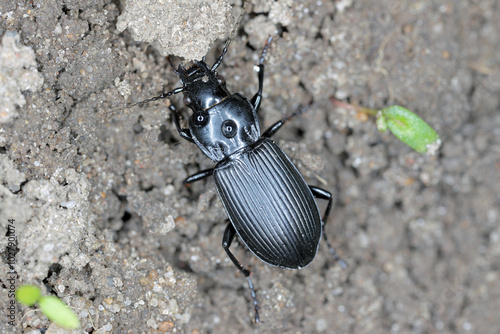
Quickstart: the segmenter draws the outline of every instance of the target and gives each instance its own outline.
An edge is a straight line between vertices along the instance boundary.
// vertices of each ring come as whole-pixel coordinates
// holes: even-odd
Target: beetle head
[[[210,108],[196,111],[190,116],[189,125],[190,132],[194,141],[207,156],[216,162],[222,161],[241,149],[248,147],[257,141],[260,137],[260,130],[258,118],[255,109],[249,100],[240,94],[234,94]]]
[[[211,70],[204,61],[196,61],[192,66],[187,69],[179,65],[178,72],[181,81],[183,85],[184,103],[194,111],[203,110],[207,109],[219,103],[230,95],[230,94],[225,85],[225,81],[224,77]]]

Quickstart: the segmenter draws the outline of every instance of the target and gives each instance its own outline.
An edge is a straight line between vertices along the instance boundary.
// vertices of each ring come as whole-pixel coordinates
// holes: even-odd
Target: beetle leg
[[[266,43],[262,51],[258,67],[258,77],[259,85],[258,92],[254,95],[250,101],[254,107],[255,111],[258,112],[261,103],[262,97],[263,88],[264,76],[264,61],[270,42],[271,44],[272,36],[270,36],[266,42]]]
[[[331,193],[321,188],[309,185],[309,187],[314,197],[322,199],[328,200],[328,204],[322,219],[323,225],[322,223],[323,236],[330,252],[334,258],[340,265],[343,269],[347,269],[347,264],[338,256],[335,250],[331,245],[328,240],[326,233],[324,233],[324,228],[331,210],[333,197]]]
[[[314,197],[326,200],[328,200],[328,204],[323,217],[322,219],[325,224],[327,220],[331,210],[333,198],[331,193],[321,188],[314,186],[309,185],[309,187]]]
[[[250,277],[250,271],[243,266],[234,256],[229,249],[230,246],[236,234],[236,232],[232,224],[230,222],[226,228],[224,233],[222,242],[222,246],[233,263],[245,276],[247,278],[254,306],[255,318],[256,323],[260,321],[258,310],[259,308],[254,288],[252,281]]]
[[[214,170],[213,168],[211,169],[209,169],[203,170],[195,174],[190,176],[184,180],[184,185],[189,184],[206,178],[211,176],[213,174]]]
[[[272,137],[275,133],[291,119],[294,117],[299,115],[309,110],[309,106],[305,106],[307,107],[302,107],[291,115],[287,116],[280,120],[275,123],[265,131],[262,135],[262,137],[266,137],[268,138]]]
[[[181,137],[193,143],[194,143],[194,141],[192,137],[189,129],[185,128],[181,128],[180,121],[180,117],[179,113],[176,109],[172,103],[169,108],[170,108],[172,116],[173,116],[174,123],[178,132]]]
[[[254,95],[250,101],[252,105],[253,105],[256,112],[259,110],[262,99],[263,84],[264,78],[264,65],[265,64],[261,63],[258,66],[258,77],[259,85],[258,92]]]

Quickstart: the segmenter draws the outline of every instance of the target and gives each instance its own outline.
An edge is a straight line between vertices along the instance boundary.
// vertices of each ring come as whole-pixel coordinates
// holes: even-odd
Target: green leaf
[[[388,127],[395,136],[413,149],[421,153],[425,153],[434,154],[441,144],[441,140],[435,130],[433,129],[418,116],[405,108],[398,106],[392,106],[381,110],[381,115],[385,118]]]
[[[54,322],[60,326],[69,329],[75,329],[80,328],[80,323],[79,319],[75,313],[63,302],[58,298],[54,296],[42,296],[39,301],[39,305],[42,312],[46,315],[48,319]]]
[[[16,290],[15,294],[16,300],[20,303],[27,306],[32,306],[39,300],[41,296],[41,292],[40,288],[34,285],[22,285]]]

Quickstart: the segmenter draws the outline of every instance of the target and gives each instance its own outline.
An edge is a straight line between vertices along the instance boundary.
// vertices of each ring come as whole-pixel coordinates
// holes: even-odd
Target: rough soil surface
[[[325,232],[349,266],[345,272],[334,262],[323,243],[313,264],[298,272],[266,266],[236,241],[233,246],[235,255],[251,269],[263,322],[254,326],[250,295],[245,280],[229,260],[221,246],[226,216],[210,179],[183,188],[182,180],[191,174],[214,166],[197,147],[180,139],[170,118],[168,104],[183,105],[180,97],[118,111],[113,110],[180,86],[167,60],[157,49],[135,40],[125,26],[125,2],[107,0],[85,1],[0,1],[0,6],[0,220],[1,236],[7,233],[9,219],[15,219],[16,263],[0,265],[0,333],[40,333],[57,328],[40,313],[19,306],[14,328],[6,322],[10,286],[6,279],[13,269],[17,272],[16,285],[29,283],[41,286],[45,294],[57,295],[77,311],[84,328],[76,333],[431,333],[498,333],[500,301],[500,6],[496,0],[470,1],[290,1],[257,0],[250,3],[219,72],[225,76],[229,90],[251,97],[257,90],[257,74],[252,69],[269,34],[275,35],[266,59],[264,97],[260,114],[263,129],[313,100],[310,112],[291,121],[275,137],[310,183],[333,192],[336,201]],[[440,133],[444,145],[437,156],[431,157],[416,153],[388,133],[379,134],[373,120],[333,106],[330,97],[375,109],[398,103],[417,113]],[[203,5],[166,10],[164,19],[176,28],[158,33],[156,24],[144,25],[144,35],[159,36],[155,43],[192,40],[193,33],[211,48],[206,61],[212,64],[220,54],[224,40],[213,41],[224,29],[229,36],[242,5],[239,1],[232,4],[234,19],[223,13],[224,22],[214,22]],[[190,59],[199,57],[199,48],[171,51]],[[3,258],[7,253],[7,236],[0,239]],[[186,29],[186,21],[198,18],[197,24]],[[228,2],[214,2],[222,12]],[[170,57],[175,66],[185,60]]]

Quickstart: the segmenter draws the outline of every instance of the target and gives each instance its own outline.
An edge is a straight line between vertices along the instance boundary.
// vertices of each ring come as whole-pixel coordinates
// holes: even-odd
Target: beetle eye
[[[183,100],[184,104],[187,105],[191,104],[192,100],[191,99],[188,95],[184,95]]]
[[[193,114],[192,118],[192,122],[194,126],[198,127],[202,127],[206,125],[208,123],[209,119],[209,115],[207,111],[203,110],[199,112]]]
[[[236,135],[237,131],[237,126],[235,122],[231,120],[227,120],[222,123],[222,125],[221,130],[223,135],[227,138],[232,138]]]
[[[219,84],[224,85],[226,82],[225,78],[221,75],[217,75],[216,78]]]

